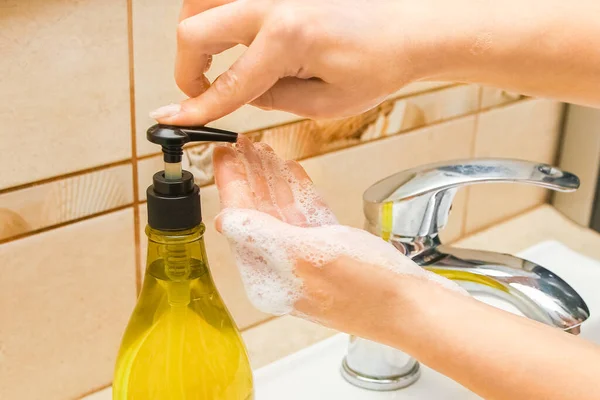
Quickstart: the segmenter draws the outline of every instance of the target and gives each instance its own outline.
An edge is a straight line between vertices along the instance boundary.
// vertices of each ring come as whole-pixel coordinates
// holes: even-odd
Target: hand
[[[248,139],[241,138],[236,148],[222,146],[215,149],[214,159],[216,180],[224,210],[217,218],[217,229],[229,239],[250,299],[256,307],[266,312],[276,314],[292,313],[334,328],[372,338],[398,303],[408,303],[406,288],[411,284],[426,285],[434,282],[461,291],[455,284],[420,268],[387,242],[362,230],[337,224],[334,215],[317,193],[309,177],[297,162],[280,160],[266,144],[252,145]]]
[[[204,124],[228,114],[247,103],[266,109],[278,109],[309,117],[324,118],[354,115],[376,106],[387,96],[414,78],[406,30],[410,23],[402,18],[402,0],[367,1],[317,0],[188,0],[184,2],[178,32],[178,43],[175,76],[178,87],[191,98],[179,104],[165,107],[150,114],[162,123],[181,125]],[[223,74],[211,85],[203,74],[210,66],[211,56],[239,44],[249,46],[246,52]]]
[[[232,112],[247,103],[266,109],[278,109],[313,118],[339,118],[357,114],[371,108],[405,84],[420,80],[452,81],[487,84],[530,95],[553,97],[575,103],[600,106],[600,77],[598,73],[600,37],[597,20],[600,4],[597,0],[580,0],[575,8],[561,0],[548,0],[542,3],[510,0],[500,2],[461,0],[382,0],[376,1],[358,0],[184,0],[179,29],[175,77],[178,85],[190,98],[180,104],[171,104],[152,112],[150,116],[162,123],[181,125],[205,124]],[[211,85],[203,74],[210,66],[211,57],[238,44],[249,46],[247,51]]]

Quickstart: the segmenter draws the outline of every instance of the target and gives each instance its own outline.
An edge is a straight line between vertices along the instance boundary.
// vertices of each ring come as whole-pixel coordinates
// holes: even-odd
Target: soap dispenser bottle
[[[194,183],[192,174],[181,169],[182,147],[186,142],[209,141],[236,142],[236,133],[204,127],[186,128],[156,124],[147,131],[147,139],[162,146],[166,168],[153,176],[153,185],[147,189],[148,224],[146,228],[148,239],[148,258],[142,290],[122,340],[115,371],[113,386],[113,400],[248,400],[253,398],[253,386],[252,373],[245,348],[238,330],[215,287],[208,264],[203,237],[206,228],[202,222],[199,189]]]

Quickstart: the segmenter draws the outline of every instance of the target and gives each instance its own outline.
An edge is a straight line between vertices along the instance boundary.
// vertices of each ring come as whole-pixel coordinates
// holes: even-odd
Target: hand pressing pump
[[[147,189],[148,209],[148,251],[147,264],[142,290],[122,340],[115,371],[113,389],[113,400],[249,400],[253,398],[252,374],[246,351],[237,328],[216,289],[209,269],[203,237],[206,228],[202,222],[199,189],[194,183],[192,173],[180,169],[184,143],[205,141],[236,142],[237,133],[203,127],[187,128],[156,124],[147,131],[147,140],[160,145],[164,154],[165,170],[155,173],[152,185]]]

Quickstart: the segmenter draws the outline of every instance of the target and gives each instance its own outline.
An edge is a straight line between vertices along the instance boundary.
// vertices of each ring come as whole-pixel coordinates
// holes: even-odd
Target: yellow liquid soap
[[[203,238],[204,228],[203,224],[186,231],[168,232],[145,228],[149,239],[147,267],[143,286],[138,301],[123,338],[117,361],[113,385],[113,400],[253,400],[253,386],[252,373],[245,348],[237,328],[215,288],[208,266]]]

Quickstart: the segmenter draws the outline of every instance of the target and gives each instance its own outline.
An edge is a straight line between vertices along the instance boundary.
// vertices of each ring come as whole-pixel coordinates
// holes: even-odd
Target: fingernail
[[[215,143],[214,146],[213,152],[218,151],[223,151],[220,149],[223,149],[232,148],[232,144],[228,143]]]
[[[214,221],[214,225],[217,232],[222,233],[222,218],[221,216],[223,212],[223,210],[215,217]]]
[[[178,114],[181,110],[181,105],[179,104],[170,104],[165,106],[164,106],[157,109],[149,113],[149,116],[154,119],[160,119],[165,118],[172,117]]]

